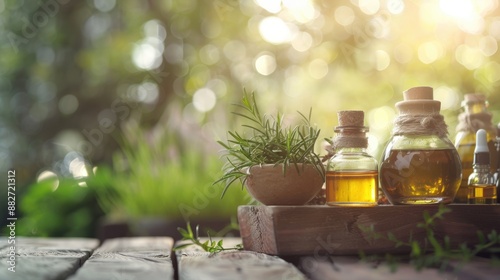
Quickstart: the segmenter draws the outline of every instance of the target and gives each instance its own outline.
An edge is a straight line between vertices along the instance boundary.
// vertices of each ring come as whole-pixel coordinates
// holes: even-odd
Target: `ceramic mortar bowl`
[[[324,182],[324,177],[318,171],[314,165],[310,164],[298,164],[298,172],[294,164],[288,165],[285,174],[283,172],[283,165],[265,164],[267,165],[258,165],[250,167],[247,171],[248,176],[245,185],[249,193],[258,201],[266,205],[304,205],[313,198],[320,190]]]

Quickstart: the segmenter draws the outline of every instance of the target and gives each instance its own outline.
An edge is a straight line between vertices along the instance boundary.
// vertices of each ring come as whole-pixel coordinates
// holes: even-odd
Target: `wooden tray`
[[[238,218],[240,226],[240,232],[245,249],[273,255],[313,255],[317,254],[346,255],[357,255],[361,250],[368,254],[385,253],[401,253],[408,252],[409,248],[405,246],[396,248],[395,243],[384,238],[378,239],[373,239],[371,234],[362,228],[373,226],[374,232],[379,233],[386,237],[390,231],[398,240],[407,241],[411,238],[415,240],[423,241],[426,235],[425,230],[416,225],[424,221],[423,214],[425,210],[431,215],[438,211],[438,205],[412,206],[343,207],[319,206],[239,206],[238,211]],[[477,231],[482,231],[485,235],[494,230],[500,233],[500,205],[479,205],[451,204],[446,206],[452,210],[444,215],[444,220],[437,220],[433,228],[436,238],[441,239],[445,236],[449,236],[453,246],[466,242],[470,244],[478,242]]]

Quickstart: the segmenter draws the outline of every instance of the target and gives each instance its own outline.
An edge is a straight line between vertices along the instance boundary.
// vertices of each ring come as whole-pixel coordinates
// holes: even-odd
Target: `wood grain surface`
[[[255,279],[259,280],[270,279],[307,279],[295,266],[278,257],[249,251],[226,251],[214,254],[208,253],[195,246],[189,246],[176,252],[178,270],[178,280],[219,279],[226,279],[230,280],[237,279]],[[236,244],[241,242],[241,238],[224,238],[224,247],[232,247]]]
[[[365,280],[369,279],[392,280],[414,280],[412,279],[439,280],[451,279],[456,280],[479,280],[500,279],[500,266],[493,266],[491,260],[477,257],[465,263],[455,263],[443,268],[426,268],[419,270],[409,263],[401,262],[390,265],[386,263],[372,262],[364,262],[355,257],[338,256],[334,256],[330,258],[315,258],[311,257],[302,257],[298,265],[311,280],[336,279]]]
[[[97,247],[99,243],[97,239],[75,238],[38,238],[16,237],[16,244],[8,244],[6,238],[1,238],[0,261],[0,279],[11,280],[39,280],[54,280],[65,279],[76,271],[91,254],[93,250]],[[16,249],[15,268],[15,272],[9,271],[10,264],[8,263],[11,245],[15,245]]]
[[[75,280],[114,280],[142,279],[146,280],[165,279],[173,279],[174,271],[170,255],[173,243],[173,239],[169,237],[137,237],[133,238],[119,238],[106,240],[101,247],[99,247],[78,271],[74,276],[68,279]]]
[[[386,237],[388,233],[392,233],[398,240],[407,241],[411,238],[422,241],[426,235],[425,230],[416,225],[424,221],[423,215],[426,211],[430,216],[438,211],[438,205],[426,205],[424,206],[397,206],[357,207],[301,206],[240,206],[238,210],[238,216],[240,227],[240,232],[245,249],[273,255],[310,255],[319,254],[342,255],[358,255],[361,250],[367,253],[399,253],[408,252],[410,248],[404,247],[395,248],[395,243],[386,238],[374,239],[368,228],[373,227],[373,231]],[[445,214],[443,220],[439,220],[435,223],[434,232],[438,239],[449,236],[454,246],[465,242],[470,244],[478,241],[477,231],[488,233],[494,230],[500,233],[500,205],[453,205],[446,205],[452,211]]]

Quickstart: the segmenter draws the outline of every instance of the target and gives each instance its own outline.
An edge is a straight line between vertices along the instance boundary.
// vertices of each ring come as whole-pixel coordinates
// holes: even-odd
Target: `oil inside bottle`
[[[489,185],[470,185],[468,188],[468,203],[471,204],[496,204],[497,202],[497,191],[496,186],[492,184],[491,185],[487,184]]]
[[[422,204],[451,203],[460,184],[461,180],[461,170],[460,165],[454,164],[461,161],[455,149],[412,150],[401,150],[395,149],[390,151],[381,164],[380,179],[381,185],[392,204]]]
[[[378,171],[374,170],[357,170],[352,172],[346,171],[339,172],[331,171],[326,172],[326,184],[327,204],[333,206],[340,206],[344,205],[353,206],[372,206],[377,205],[378,197]]]

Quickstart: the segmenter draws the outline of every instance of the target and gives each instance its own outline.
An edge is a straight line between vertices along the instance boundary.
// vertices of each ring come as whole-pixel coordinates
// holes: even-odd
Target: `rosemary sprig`
[[[260,111],[253,93],[249,95],[245,92],[243,99],[241,104],[234,104],[240,110],[232,113],[248,122],[249,123],[241,125],[247,129],[246,133],[242,133],[235,131],[228,131],[228,142],[218,141],[225,151],[223,156],[226,160],[223,170],[223,175],[213,184],[224,183],[224,188],[221,197],[223,197],[229,186],[238,179],[244,184],[247,178],[246,169],[254,165],[267,164],[283,165],[283,173],[285,173],[287,168],[292,166],[300,172],[299,163],[314,164],[320,174],[324,175],[321,159],[314,151],[315,144],[320,134],[320,130],[311,124],[311,120],[312,108],[307,116],[299,112],[301,119],[301,123],[293,127],[288,127],[283,124],[283,120],[284,116],[280,113],[275,116],[263,115]]]
[[[213,240],[208,232],[208,239],[204,242],[200,241],[199,236],[199,225],[195,226],[195,231],[194,233],[189,222],[187,222],[186,229],[178,227],[179,232],[182,236],[182,240],[189,242],[187,243],[176,246],[173,250],[175,251],[189,246],[194,245],[198,246],[205,251],[211,253],[217,253],[222,251],[235,250],[243,250],[243,244],[238,244],[234,247],[229,247],[227,248],[223,247],[223,240],[215,241]]]

